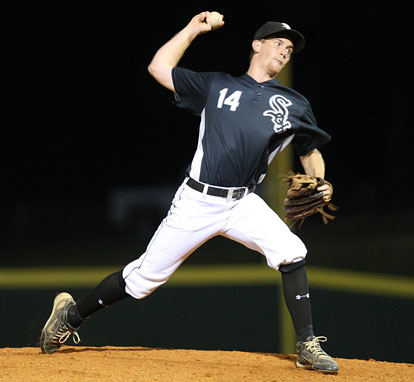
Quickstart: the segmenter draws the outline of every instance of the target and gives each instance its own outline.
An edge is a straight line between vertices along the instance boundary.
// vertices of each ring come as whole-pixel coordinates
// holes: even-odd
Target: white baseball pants
[[[207,195],[192,189],[184,181],[175,194],[171,207],[166,217],[161,223],[148,245],[145,252],[137,259],[128,264],[123,270],[123,274],[126,284],[126,292],[136,299],[141,299],[152,293],[155,289],[166,282],[174,272],[191,253],[212,237],[222,235],[264,255],[270,267],[277,270],[281,264],[287,264],[305,259],[307,251],[305,245],[289,228],[283,221],[257,194],[251,193],[239,200],[229,200],[225,198]]]

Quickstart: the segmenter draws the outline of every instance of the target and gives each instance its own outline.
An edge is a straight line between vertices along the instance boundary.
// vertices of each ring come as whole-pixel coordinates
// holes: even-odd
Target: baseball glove
[[[289,187],[284,203],[286,219],[295,222],[301,220],[299,228],[307,217],[316,213],[321,213],[324,224],[327,224],[329,220],[333,220],[335,217],[324,210],[325,205],[330,211],[336,211],[337,207],[330,202],[331,198],[328,200],[324,200],[322,191],[317,190],[318,187],[324,184],[328,184],[331,188],[333,190],[332,184],[322,178],[296,173],[298,174],[291,174],[284,179],[288,183]]]

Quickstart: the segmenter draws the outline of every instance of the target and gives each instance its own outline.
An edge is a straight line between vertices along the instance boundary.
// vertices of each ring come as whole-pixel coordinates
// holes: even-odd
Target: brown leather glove
[[[285,180],[288,183],[289,187],[284,203],[285,212],[286,216],[286,220],[297,221],[301,220],[300,227],[307,217],[316,213],[321,213],[324,224],[327,224],[329,220],[333,220],[335,217],[323,210],[325,206],[331,211],[336,211],[338,208],[330,202],[331,198],[327,199],[329,200],[324,199],[322,191],[318,191],[317,188],[327,183],[333,192],[332,184],[321,178],[303,174],[297,173],[288,176]]]

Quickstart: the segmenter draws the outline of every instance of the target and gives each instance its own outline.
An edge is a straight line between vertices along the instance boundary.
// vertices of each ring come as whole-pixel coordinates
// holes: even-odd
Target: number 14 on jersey
[[[240,103],[239,102],[240,98],[242,94],[242,91],[237,90],[232,93],[228,96],[227,97],[228,89],[229,88],[223,88],[219,93],[220,95],[218,100],[217,107],[217,108],[222,109],[224,104],[230,107],[230,111],[236,111],[236,110]]]

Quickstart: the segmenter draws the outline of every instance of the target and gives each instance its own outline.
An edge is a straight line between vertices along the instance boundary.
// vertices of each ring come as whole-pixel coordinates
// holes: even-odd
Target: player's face
[[[268,73],[271,77],[275,77],[283,68],[289,61],[293,50],[293,45],[291,41],[285,38],[278,37],[264,40],[261,40],[261,44],[259,53],[260,61],[266,69]]]

